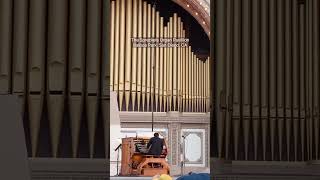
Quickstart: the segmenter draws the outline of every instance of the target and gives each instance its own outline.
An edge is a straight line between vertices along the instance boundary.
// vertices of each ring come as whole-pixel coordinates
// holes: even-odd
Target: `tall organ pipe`
[[[216,22],[216,33],[220,35],[216,37],[216,43],[220,45],[216,47],[216,59],[220,59],[217,62],[216,67],[215,69],[217,74],[221,75],[224,73],[225,61],[225,32],[226,30],[224,25],[225,21],[225,17],[226,1],[217,1],[216,8],[216,13],[217,17]],[[215,94],[217,106],[214,107],[218,108],[214,111],[216,112],[217,130],[218,157],[221,158],[223,154],[222,151],[222,146],[224,142],[223,140],[225,116],[225,77],[220,77],[222,78],[216,78],[215,86],[216,90],[216,94]]]
[[[276,52],[277,72],[276,76],[277,76],[277,107],[278,135],[279,160],[282,160],[282,151],[283,139],[284,117],[284,59],[285,61],[284,54],[284,33],[283,29],[284,21],[284,14],[283,16],[284,10],[283,6],[284,8],[283,2],[285,1],[277,1],[277,26],[276,30],[277,44],[277,48]]]
[[[315,155],[315,159],[318,159],[319,153],[319,103],[320,99],[319,92],[319,80],[318,82],[319,74],[319,57],[320,59],[319,52],[320,47],[319,40],[320,42],[319,35],[320,31],[319,26],[320,22],[319,21],[319,15],[320,17],[319,11],[320,5],[319,1],[315,0],[314,0],[312,5],[313,9],[313,15],[312,13],[313,21],[313,26],[312,37],[314,37],[313,46],[313,52],[312,56],[314,65],[314,78],[313,76],[314,84],[314,102],[315,100],[314,106],[315,110],[314,115],[314,137]]]
[[[128,1],[124,0],[119,0],[120,2],[120,34],[119,38],[120,42],[119,53],[119,94],[118,92],[119,100],[119,110],[122,111],[123,106],[123,102],[125,86],[125,76],[124,78],[125,67],[125,27],[126,20],[125,22],[126,9],[125,11],[126,3]]]
[[[57,157],[58,153],[58,149],[60,136],[61,126],[63,118],[64,110],[65,85],[66,78],[67,41],[67,23],[68,5],[67,1],[63,0],[48,0],[48,36],[47,59],[47,95],[48,117],[50,125],[51,134],[52,152],[53,157]],[[60,13],[54,13],[58,11]]]
[[[173,110],[176,111],[178,91],[177,83],[178,76],[177,78],[178,72],[178,63],[177,65],[178,59],[177,60],[178,56],[177,48],[173,48],[173,55],[172,53],[173,63],[172,70],[173,74],[172,78],[173,82],[173,87],[172,91],[173,99]],[[173,33],[171,37],[176,38],[178,34],[178,18],[176,13],[174,13],[173,18]]]
[[[123,11],[126,11],[125,22],[125,32],[125,62],[124,60],[125,71],[123,72],[125,75],[125,97],[126,109],[124,110],[128,111],[129,107],[129,103],[131,91],[131,81],[132,73],[131,75],[132,63],[132,57],[131,50],[132,52],[131,44],[132,30],[133,32],[132,26],[133,26],[132,22],[132,18],[137,16],[133,16],[132,11],[132,0],[128,0],[130,1],[125,1],[126,3],[126,9],[123,9]]]
[[[156,60],[155,62],[154,69],[152,70],[156,71],[153,73],[153,77],[155,74],[155,79],[153,78],[155,80],[154,85],[155,83],[155,87],[153,87],[155,92],[154,91],[155,95],[155,110],[153,111],[158,111],[158,108],[159,104],[158,104],[160,97],[160,88],[159,83],[160,65],[160,61],[162,61],[162,59],[160,59],[160,51],[159,47],[156,47],[155,52],[156,50],[155,55]],[[159,12],[156,12],[155,31],[155,37],[153,38],[159,38],[160,34],[160,17]],[[154,10],[155,12],[155,9]]]
[[[11,89],[11,70],[12,56],[11,52],[12,42],[11,36],[12,38],[12,19],[13,1],[11,0],[2,0],[0,3],[0,10],[1,14],[0,19],[0,40],[1,38],[0,47],[0,92],[1,94],[5,94],[10,93]]]
[[[110,44],[112,48],[110,50],[110,59],[109,57],[110,63],[110,91],[114,91],[114,81],[115,65],[114,67],[115,59],[115,25],[116,23],[115,4],[116,6],[115,1],[111,1],[111,5],[110,20],[111,21],[110,26]]]
[[[305,105],[306,101],[305,96],[306,91],[305,70],[306,66],[305,61],[306,56],[305,51],[305,32],[306,34],[305,27],[305,19],[306,21],[305,12],[305,4],[300,4],[298,10],[299,8],[299,67],[300,75],[299,79],[300,87],[300,107],[299,105],[300,111],[300,129],[301,147],[300,145],[301,153],[301,160],[305,160],[305,140],[306,116],[305,111],[306,113]]]
[[[142,71],[143,61],[142,56],[143,58],[142,51],[143,53],[142,48],[138,48],[138,53],[137,62],[138,60],[137,69],[137,107],[138,105],[137,110],[140,111],[141,106],[141,102],[142,84]],[[138,0],[138,37],[142,37],[143,33],[143,29],[142,25],[143,21],[142,15],[143,11],[143,2],[142,0]]]
[[[160,66],[159,69],[160,73],[159,71],[159,108],[160,106],[159,111],[161,112],[163,111],[163,107],[164,85],[164,65],[165,61],[164,48],[160,48],[159,53],[160,53],[159,66]],[[160,23],[159,32],[160,30],[159,38],[164,38],[164,21],[163,17],[160,17]]]
[[[232,115],[230,111],[229,110],[226,114],[226,122],[225,127],[226,125],[225,138],[225,156],[227,160],[229,157],[230,133],[231,134],[230,130],[231,124],[231,119]],[[232,36],[227,36],[226,39],[226,65],[227,67],[231,67],[232,65],[232,47]],[[229,98],[232,93],[232,75],[231,68],[226,68],[225,70],[227,82],[226,85],[227,92],[226,93],[226,97],[229,101]],[[226,19],[226,30],[227,34],[230,34],[233,28],[232,19],[232,17],[231,16]],[[227,10],[226,10],[228,14],[231,14],[233,2],[231,0],[227,0],[226,6],[227,8]],[[228,101],[228,107],[230,105]]]
[[[286,0],[285,5],[285,119],[286,125],[285,129],[286,129],[286,145],[287,160],[290,160],[291,142],[292,119],[292,88],[293,90],[292,83],[292,52],[292,23],[291,18],[292,10],[292,1],[290,0]]]
[[[179,47],[175,48],[177,52],[177,73],[177,91],[177,111],[181,111],[181,95],[180,97],[181,89],[181,58],[181,48]],[[177,36],[176,34],[175,38],[180,38],[181,36],[181,18],[179,17],[177,17]]]
[[[263,153],[262,151],[263,160],[266,160],[267,145],[268,117],[268,66],[269,57],[268,54],[268,30],[267,32],[268,24],[268,1],[261,1],[261,54],[261,117],[262,139],[262,145]]]
[[[120,0],[116,0],[118,1],[115,1],[115,22],[114,27],[115,25],[115,34],[114,50],[114,76],[113,83],[114,81],[113,89],[118,95],[119,93],[119,73],[120,68],[119,67],[120,57],[119,53],[120,45],[119,41],[120,39]]]
[[[167,58],[168,64],[168,75],[169,75],[167,79],[168,87],[167,93],[168,97],[168,111],[172,111],[173,93],[172,88],[174,87],[172,86],[173,80],[173,62],[174,60],[172,55],[173,51],[173,48],[168,48],[169,53],[168,54],[168,60]],[[172,38],[173,36],[173,18],[171,17],[169,18],[168,33],[168,38]]]
[[[151,72],[153,60],[153,48],[148,47],[147,49],[146,70],[147,74],[146,75],[146,85],[147,83],[146,90],[146,99],[147,111],[151,110],[150,109],[150,102],[152,90],[152,79],[151,75],[152,71]],[[153,34],[153,11],[151,5],[152,4],[148,4],[148,8],[147,25],[147,38],[152,38]]]
[[[86,100],[87,120],[88,124],[89,144],[89,148],[90,158],[93,158],[95,141],[96,127],[98,115],[98,98],[100,95],[100,70],[101,50],[100,46],[101,32],[101,0],[90,0],[88,3],[88,14],[87,16],[88,20],[87,25],[87,34],[86,65],[87,69],[86,74],[87,79],[86,80]]]
[[[114,39],[112,44],[109,38],[110,38],[111,30],[115,30],[114,29],[114,25],[113,23],[113,28],[111,29],[111,20],[110,22],[111,14],[110,12],[111,8],[111,2],[109,1],[102,1],[102,32],[106,32],[101,34],[102,40],[102,53],[101,51],[102,57],[102,63],[101,61],[102,67],[102,77],[101,81],[102,85],[101,90],[101,105],[103,110],[102,113],[104,132],[104,137],[105,157],[106,159],[110,159],[111,146],[110,145],[110,90],[109,86],[110,82],[110,72],[111,67],[108,61],[109,56],[111,48],[114,44]],[[114,9],[112,13],[115,13]],[[115,4],[114,2],[113,7]]]
[[[276,10],[275,12],[276,6],[276,1],[272,0],[271,0],[269,6],[269,64],[269,72],[270,78],[269,76],[270,88],[269,104],[270,108],[270,118],[269,120],[270,126],[271,150],[271,160],[274,160],[275,156],[274,157],[275,145],[275,131],[276,123],[275,125],[276,119],[276,81],[277,83],[276,76],[276,41],[275,43],[276,37],[276,23],[275,25],[276,19]]]
[[[298,135],[299,129],[298,131],[299,123],[299,56],[298,58],[299,52],[298,31],[299,26],[298,25],[298,4],[293,2],[292,7],[292,21],[293,29],[292,27],[293,33],[293,73],[293,79],[295,79],[295,81],[293,81],[293,128],[294,148],[294,160],[297,161],[298,159]]]
[[[69,55],[68,84],[69,107],[70,113],[70,121],[72,141],[72,156],[75,158],[77,155],[79,140],[80,126],[82,117],[83,103],[84,98],[83,97],[84,92],[83,91],[85,86],[84,83],[84,77],[85,71],[84,67],[85,59],[85,23],[86,12],[85,8],[86,2],[85,0],[70,0],[70,14],[69,37]]]
[[[251,60],[250,51],[251,43],[250,45],[251,40],[250,31],[251,33],[250,27],[252,23],[250,18],[252,9],[251,8],[250,3],[251,5],[251,0],[244,0],[242,3],[243,8],[242,10],[243,24],[242,28],[243,38],[247,40],[245,42],[244,40],[242,44],[243,48],[242,61],[243,77],[242,75],[243,81],[242,91],[243,101],[243,136],[244,146],[245,160],[248,160],[249,152],[249,135],[250,121],[251,98],[250,93],[251,95],[251,88],[250,90],[251,80],[250,76],[251,74]]]
[[[167,82],[168,72],[168,52],[169,52],[167,47],[165,47],[164,50],[164,54],[163,58],[164,56],[163,62],[164,60],[163,65],[164,66],[163,73],[164,73],[163,80],[163,88],[164,86],[163,95],[163,108],[165,113],[167,110],[167,90],[168,86]],[[166,27],[168,26],[164,27],[164,38],[167,38],[168,36],[168,27]]]
[[[257,1],[252,1],[252,9],[253,7],[252,16],[252,48],[252,102],[252,112],[253,124],[252,129],[253,127],[254,151],[254,160],[258,160],[258,147],[259,143],[260,111],[260,60],[261,62],[260,55],[260,44],[259,40],[260,34],[260,26],[259,22],[260,14],[260,0],[255,0]]]
[[[232,117],[233,130],[234,152],[234,160],[238,160],[239,151],[238,147],[239,143],[240,129],[241,101],[241,81],[242,83],[241,74],[241,37],[241,6],[240,1],[234,1],[234,15],[232,16],[234,19],[234,30],[232,33],[233,37],[234,35],[233,58],[233,82],[234,80],[233,89],[233,96],[232,98],[233,102],[232,113],[233,119]],[[212,74],[211,71],[210,74]]]
[[[38,144],[40,123],[41,122],[43,106],[44,94],[45,78],[45,66],[46,34],[46,19],[45,17],[47,13],[46,11],[47,1],[41,0],[30,0],[29,22],[28,41],[28,60],[29,58],[28,67],[28,116],[30,127],[31,144],[32,152],[32,157],[36,156]]]
[[[27,67],[27,44],[28,36],[27,32],[28,24],[28,1],[24,0],[20,0],[15,3],[14,11],[13,11],[16,16],[13,16],[13,29],[12,52],[13,71],[12,84],[12,92],[18,95],[20,100],[22,116],[24,116],[25,105],[26,93],[26,83],[27,73],[26,75],[27,70],[26,65]],[[0,26],[3,27],[5,26]]]
[[[137,48],[133,47],[130,45],[130,46],[132,49],[132,73],[131,71],[132,83],[128,85],[131,86],[131,91],[132,107],[132,111],[135,111],[136,100],[137,88],[137,50],[138,52]],[[138,31],[137,33],[138,28],[137,24],[138,20],[138,15],[137,17],[138,11],[138,0],[134,0],[133,3],[133,8],[132,31],[132,36],[126,38],[129,38],[129,43],[131,44],[131,38],[137,38],[138,36]]]

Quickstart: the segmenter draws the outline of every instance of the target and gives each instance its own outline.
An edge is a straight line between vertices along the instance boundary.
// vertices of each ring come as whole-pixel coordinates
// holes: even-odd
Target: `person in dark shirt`
[[[154,133],[154,137],[152,137],[149,141],[147,145],[147,148],[150,148],[148,152],[148,154],[158,156],[160,156],[162,152],[164,144],[163,139],[159,138],[159,134],[158,133]]]

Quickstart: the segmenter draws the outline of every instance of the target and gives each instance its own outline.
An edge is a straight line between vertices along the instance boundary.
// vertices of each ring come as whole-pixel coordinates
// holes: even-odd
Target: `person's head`
[[[159,137],[159,133],[154,133],[154,137]]]
[[[159,180],[172,180],[172,177],[166,174],[162,174],[159,178]]]

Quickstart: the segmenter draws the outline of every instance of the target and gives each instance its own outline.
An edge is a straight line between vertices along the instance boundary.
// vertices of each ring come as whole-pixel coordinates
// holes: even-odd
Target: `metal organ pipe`
[[[216,126],[213,131],[217,131],[217,147],[215,156],[231,160],[286,161],[304,161],[319,158],[319,77],[319,51],[319,2],[315,0],[301,1],[296,0],[274,1],[246,0],[242,1],[216,0],[216,13],[215,57],[218,61],[210,65],[215,71],[218,77],[214,83],[215,91],[215,100]],[[213,77],[213,72],[209,72],[210,76]],[[250,152],[254,152],[251,156]]]
[[[80,127],[82,116],[83,111],[84,91],[85,83],[84,79],[85,71],[84,67],[85,63],[85,29],[86,31],[85,22],[86,13],[85,6],[85,1],[71,0],[70,3],[70,14],[69,52],[69,60],[68,77],[69,81],[68,88],[68,94],[69,102],[68,102],[70,114],[70,122],[72,141],[72,155],[74,158],[77,157],[78,147],[79,141]],[[111,10],[114,11],[114,2]]]

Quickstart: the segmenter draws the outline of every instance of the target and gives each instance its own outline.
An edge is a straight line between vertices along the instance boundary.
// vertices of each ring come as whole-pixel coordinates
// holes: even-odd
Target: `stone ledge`
[[[86,159],[52,158],[30,158],[29,161],[30,167],[32,174],[32,179],[39,179],[44,180],[51,179],[63,179],[92,180],[90,179],[100,180],[109,179],[109,162],[105,159]]]
[[[211,167],[212,167],[211,171],[213,176],[217,177],[217,179],[221,178],[223,179],[228,177],[236,179],[270,179],[274,180],[281,179],[314,179],[312,178],[320,179],[320,165],[315,163],[307,162],[288,162],[266,161],[227,161],[219,159],[211,159]]]

